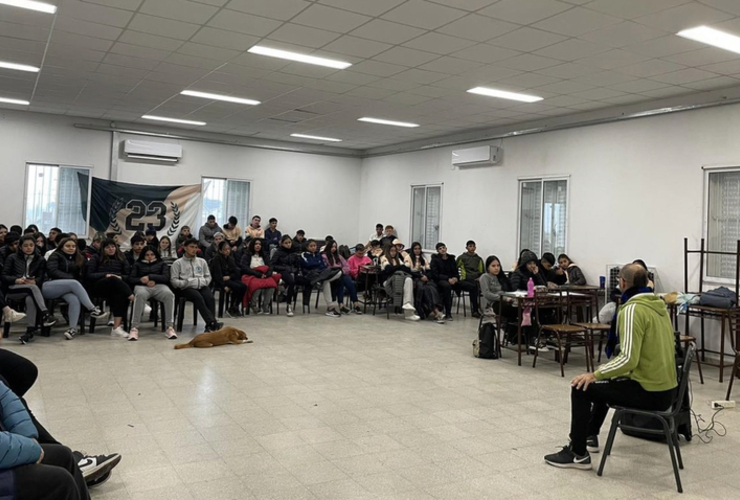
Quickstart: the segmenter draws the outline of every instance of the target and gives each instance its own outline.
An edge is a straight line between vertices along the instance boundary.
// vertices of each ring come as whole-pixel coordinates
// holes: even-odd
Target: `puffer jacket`
[[[33,464],[40,458],[42,449],[39,444],[34,440],[38,438],[38,432],[28,412],[18,396],[13,393],[7,386],[0,382],[0,434],[0,471],[24,465]]]
[[[237,265],[234,257],[230,255],[227,257],[219,253],[210,261],[210,269],[213,283],[219,287],[224,287],[224,277],[227,276],[232,280],[239,281],[242,273],[240,269]]]
[[[573,285],[582,286],[587,284],[587,281],[582,271],[578,266],[574,264],[570,264],[566,271],[568,284]]]
[[[170,266],[161,260],[158,260],[151,263],[143,260],[139,260],[134,265],[129,276],[128,281],[132,287],[139,286],[144,286],[140,280],[142,277],[146,276],[156,284],[170,284]]]
[[[76,260],[77,255],[69,255],[61,251],[55,251],[49,258],[46,265],[47,275],[49,281],[65,279],[71,279],[81,281],[84,275],[85,266],[78,266]]]
[[[41,287],[46,275],[46,261],[40,254],[36,253],[32,254],[32,258],[29,259],[19,251],[11,255],[6,259],[2,274],[3,283],[8,286],[15,284],[15,280],[24,277],[31,277],[35,278],[37,286]]]
[[[431,258],[430,269],[431,267],[431,275],[434,281],[445,281],[451,278],[460,278],[455,256],[452,254],[447,254],[447,259],[443,259],[440,254],[434,254]]]
[[[87,280],[91,282],[95,282],[105,278],[106,274],[114,274],[120,276],[125,279],[130,274],[131,268],[127,260],[119,260],[116,258],[109,259],[105,262],[102,261],[103,256],[100,254],[95,254],[88,264],[86,276]]]
[[[297,274],[300,269],[299,258],[300,260],[300,255],[294,251],[292,247],[289,251],[283,247],[278,247],[271,259],[271,264],[274,271],[283,274]]]
[[[544,270],[538,267],[538,274],[533,274],[527,269],[526,264],[531,261],[539,263],[535,252],[527,251],[522,254],[519,261],[517,270],[512,273],[510,277],[510,280],[513,290],[527,290],[528,281],[531,277],[535,286],[547,286],[547,280],[543,273]]]

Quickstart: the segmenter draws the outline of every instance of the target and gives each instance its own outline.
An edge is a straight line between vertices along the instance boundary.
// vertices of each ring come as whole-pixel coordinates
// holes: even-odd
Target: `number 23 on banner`
[[[143,222],[138,222],[145,217],[156,217],[156,223],[151,224],[152,228],[159,231],[166,227],[167,223],[166,217],[167,207],[162,201],[154,201],[146,205],[142,200],[130,200],[126,206],[132,212],[125,218],[125,229],[129,231],[144,231],[147,225]]]

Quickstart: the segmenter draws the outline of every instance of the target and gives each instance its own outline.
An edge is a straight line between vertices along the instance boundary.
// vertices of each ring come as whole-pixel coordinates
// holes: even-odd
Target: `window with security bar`
[[[712,251],[730,252],[734,254],[737,250],[737,242],[740,238],[740,170],[725,170],[708,173],[707,212],[707,250]],[[707,255],[707,277],[734,279],[736,260],[734,255],[711,255]]]
[[[545,252],[551,252],[556,256],[565,252],[566,243],[568,179],[527,179],[520,181],[519,234],[519,253],[524,249],[528,249],[540,256]]]
[[[34,223],[42,233],[47,233],[52,227],[57,227],[66,232],[73,232],[82,237],[87,236],[87,213],[90,195],[90,172],[89,168],[43,164],[27,164],[27,173],[24,218],[24,227]]]
[[[437,185],[421,185],[411,186],[412,192],[412,208],[411,235],[411,242],[420,242],[424,250],[433,250],[440,237],[442,192],[442,184]]]
[[[251,185],[250,181],[220,178],[202,177],[202,222],[206,222],[208,215],[214,215],[219,225],[222,226],[227,223],[230,216],[235,216],[242,228],[249,224],[248,217]]]

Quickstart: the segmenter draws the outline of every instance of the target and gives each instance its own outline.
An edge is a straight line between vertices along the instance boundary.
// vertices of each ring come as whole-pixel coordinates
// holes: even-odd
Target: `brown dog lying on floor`
[[[221,329],[213,332],[198,334],[189,342],[184,344],[178,344],[173,347],[179,349],[193,347],[211,347],[232,344],[251,343],[252,341],[248,339],[246,333],[231,326],[226,326]]]

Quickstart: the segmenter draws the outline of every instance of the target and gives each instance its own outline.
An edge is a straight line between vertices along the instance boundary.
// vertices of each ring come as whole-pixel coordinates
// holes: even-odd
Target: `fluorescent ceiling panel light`
[[[703,43],[736,53],[740,53],[740,37],[721,31],[705,26],[700,26],[693,28],[684,30],[677,33],[678,36]]]
[[[51,14],[57,13],[57,6],[41,2],[28,0],[0,0],[0,4],[23,8]]]
[[[249,105],[258,105],[262,103],[260,101],[230,96],[196,91],[190,90],[185,90],[180,93],[184,95],[209,99],[230,102]]]
[[[363,117],[358,119],[358,121],[384,125],[396,126],[401,127],[412,128],[419,127],[419,125],[414,123],[394,121],[375,118],[367,117]]]
[[[505,99],[526,102],[530,103],[543,100],[543,98],[538,96],[517,93],[482,87],[477,87],[468,90],[467,92],[476,94]]]
[[[22,105],[30,105],[30,102],[25,100],[21,100],[8,98],[4,98],[0,97],[0,103],[4,103]]]
[[[256,54],[289,60],[322,66],[338,69],[345,69],[351,66],[351,63],[302,54],[298,53],[255,45],[248,50],[248,52]]]
[[[13,63],[10,62],[0,61],[0,68],[15,70],[31,72],[39,72],[39,68],[32,66]]]
[[[291,137],[302,138],[321,141],[328,142],[342,142],[342,140],[340,139],[309,135],[299,134],[291,134]]]
[[[168,122],[181,124],[201,126],[205,126],[206,122],[187,120],[171,118],[151,115],[143,115],[142,117],[143,119]]]

